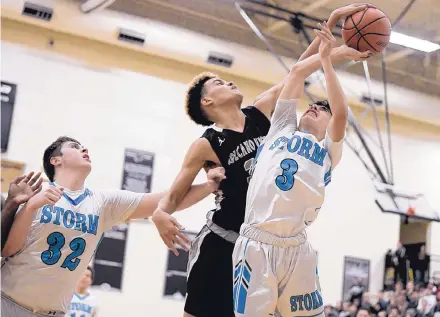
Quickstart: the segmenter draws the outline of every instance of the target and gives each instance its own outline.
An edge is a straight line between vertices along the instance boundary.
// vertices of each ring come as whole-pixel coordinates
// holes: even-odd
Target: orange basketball
[[[362,52],[369,50],[373,53],[378,53],[385,49],[389,42],[391,33],[391,23],[387,16],[381,11],[378,9],[369,7],[364,10],[347,17],[342,28],[342,36],[346,45]]]

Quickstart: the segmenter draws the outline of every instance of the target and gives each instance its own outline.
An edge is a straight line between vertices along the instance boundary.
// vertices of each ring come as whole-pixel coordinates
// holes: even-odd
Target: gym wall
[[[26,162],[26,171],[40,170],[42,152],[47,145],[60,135],[66,134],[78,139],[88,147],[94,167],[87,186],[98,188],[119,188],[121,183],[124,148],[132,148],[156,153],[152,189],[158,191],[168,188],[179,170],[186,149],[204,130],[192,124],[186,116],[182,105],[187,81],[203,69],[151,56],[137,54],[76,37],[27,27],[18,22],[2,20],[4,35],[2,45],[2,79],[17,84],[17,94],[8,152],[3,157]],[[319,274],[325,302],[335,303],[341,297],[344,255],[370,260],[370,291],[378,291],[382,285],[384,255],[387,249],[394,248],[399,236],[399,217],[381,213],[374,203],[374,190],[363,166],[349,149],[345,147],[342,161],[333,174],[326,201],[316,222],[309,230],[309,238],[319,254]],[[168,253],[153,225],[144,221],[131,223],[127,243],[124,278],[121,292],[95,290],[101,302],[101,315],[106,316],[177,316],[182,313],[183,301],[162,298]],[[393,123],[393,130],[405,134],[416,134],[432,139],[428,141],[403,136],[393,136],[393,147],[396,183],[424,193],[440,209],[439,199],[434,192],[440,173],[436,159],[440,153],[439,136],[436,129],[420,123],[409,128],[408,122],[397,119]],[[177,214],[177,218],[188,230],[197,231],[202,227],[206,211],[213,206],[212,199],[207,199],[187,211]],[[262,83],[228,75],[234,80],[247,97],[244,103],[250,103],[257,94],[270,86]],[[439,227],[431,232],[431,252],[440,253]],[[204,182],[205,176],[200,174],[195,182]],[[54,39],[53,45],[48,44],[48,38]]]

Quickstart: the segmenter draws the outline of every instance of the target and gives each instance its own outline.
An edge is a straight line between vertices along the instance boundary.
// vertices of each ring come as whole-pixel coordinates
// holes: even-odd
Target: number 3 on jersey
[[[298,165],[296,161],[292,159],[283,159],[285,160],[281,161],[280,166],[282,170],[282,174],[276,177],[275,182],[278,188],[284,191],[288,191],[289,190],[293,187],[294,183],[294,176],[295,174],[298,170]]]
[[[53,232],[48,236],[47,241],[49,245],[49,249],[41,253],[41,261],[47,265],[54,265],[59,261],[62,254],[61,249],[65,243],[65,238],[63,234],[59,232]],[[76,258],[83,254],[86,246],[86,241],[82,238],[75,238],[70,242],[69,246],[72,251],[65,259],[61,265],[62,268],[67,268],[71,271],[75,270],[79,264],[81,260]]]

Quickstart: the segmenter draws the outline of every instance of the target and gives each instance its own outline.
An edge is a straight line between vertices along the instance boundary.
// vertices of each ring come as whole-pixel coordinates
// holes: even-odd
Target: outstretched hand
[[[333,48],[336,44],[336,40],[332,33],[328,27],[327,23],[325,21],[321,24],[320,22],[318,25],[320,28],[320,30],[314,30],[316,35],[320,38],[321,42],[320,41],[319,52],[321,59],[325,58],[329,58]]]
[[[20,205],[26,202],[31,198],[41,191],[43,179],[41,177],[41,172],[34,175],[34,172],[31,172],[26,175],[21,176],[14,179],[11,183],[9,187],[8,195],[8,199],[11,199],[15,204]]]
[[[153,214],[151,219],[155,225],[163,241],[168,248],[177,256],[179,255],[179,252],[177,251],[176,244],[180,245],[185,251],[189,251],[190,240],[180,231],[184,230],[183,226],[172,216],[165,212],[159,209],[157,209]]]
[[[346,18],[346,17],[351,15],[357,12],[362,11],[368,8],[377,8],[374,5],[366,3],[355,3],[342,7],[338,8],[333,11],[331,15],[333,17],[338,21]]]
[[[366,60],[372,56],[374,55],[369,51],[361,52],[346,45],[343,45],[340,47],[341,53],[345,58],[358,62],[356,61],[362,61]]]

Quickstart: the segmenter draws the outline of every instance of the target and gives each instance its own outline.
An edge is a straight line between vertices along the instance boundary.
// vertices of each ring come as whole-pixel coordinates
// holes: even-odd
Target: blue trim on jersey
[[[84,191],[84,192],[75,199],[74,199],[70,197],[64,192],[63,193],[63,197],[71,204],[75,206],[79,205],[83,200],[89,196],[89,191],[86,187]],[[50,185],[55,186],[57,186],[52,182],[51,181]]]
[[[83,296],[82,296],[79,294],[75,292],[74,295],[76,296],[81,300],[83,300],[87,298],[90,294],[91,293],[87,293]]]
[[[234,282],[233,295],[234,311],[241,314],[244,314],[246,303],[247,295],[251,277],[252,270],[249,264],[246,260],[246,254],[247,246],[250,240],[248,239],[245,246],[243,258],[239,261],[234,271]]]

